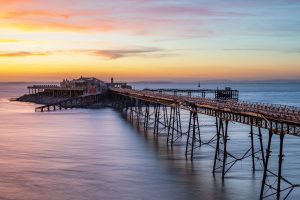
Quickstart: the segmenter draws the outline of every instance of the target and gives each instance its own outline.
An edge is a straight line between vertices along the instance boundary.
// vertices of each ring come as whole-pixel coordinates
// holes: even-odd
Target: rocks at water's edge
[[[40,104],[46,104],[44,105],[49,104],[56,103],[63,100],[68,99],[66,98],[51,97],[47,96],[41,96],[33,94],[26,94],[28,95],[24,95],[16,99],[14,99],[15,101],[26,102],[30,102]]]
[[[40,104],[44,105],[57,103],[64,100],[66,100],[70,97],[66,98],[58,97],[45,96],[34,94],[27,94],[15,99],[10,99],[13,101],[25,102],[29,102],[33,103]],[[109,100],[105,99],[101,100],[103,101],[90,105],[83,105],[77,107],[79,108],[96,108],[111,107],[111,103]]]

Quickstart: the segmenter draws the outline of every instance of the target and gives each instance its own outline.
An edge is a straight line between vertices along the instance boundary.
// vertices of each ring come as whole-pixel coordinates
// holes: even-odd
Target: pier
[[[300,136],[300,112],[299,108],[287,106],[259,103],[241,102],[233,100],[222,100],[185,96],[173,95],[155,91],[144,91],[113,88],[110,91],[113,99],[112,106],[121,112],[127,118],[132,122],[136,122],[139,127],[143,127],[145,132],[151,129],[156,136],[163,133],[167,135],[166,145],[173,146],[177,139],[184,136],[186,140],[185,156],[193,160],[195,148],[199,148],[203,145],[209,145],[215,149],[214,163],[212,173],[220,172],[223,180],[233,166],[238,162],[248,158],[252,160],[252,169],[254,173],[256,169],[255,162],[258,158],[262,164],[263,168],[263,174],[260,195],[260,199],[287,199],[292,191],[300,185],[292,183],[282,176],[283,154],[283,146],[285,135]],[[249,126],[249,134],[250,138],[249,142],[251,147],[244,153],[242,157],[238,157],[230,153],[230,148],[227,144],[230,137],[229,121],[242,124]],[[215,122],[216,132],[209,141],[205,141],[201,140],[201,135],[199,119],[200,114],[210,116],[215,118]],[[277,171],[270,170],[269,160],[272,153],[272,143],[275,136],[279,137],[280,142],[278,152]],[[189,112],[189,121],[187,131],[183,130],[181,113],[183,110]],[[268,140],[266,150],[264,148],[262,138],[262,129],[268,130]],[[255,149],[254,143],[258,143],[259,148]],[[254,128],[258,129],[255,132]]]
[[[134,90],[125,84],[114,84],[113,80],[108,85],[107,89],[97,89],[98,93],[86,87],[85,88],[57,86],[37,86],[29,87],[31,93],[38,95],[64,96],[69,98],[60,101],[42,106],[36,108],[36,112],[43,112],[54,111],[71,108],[85,107],[106,101],[106,106],[111,106],[123,114],[126,119],[143,129],[145,133],[153,132],[154,136],[162,135],[166,136],[166,146],[173,147],[176,143],[184,141],[186,158],[192,160],[195,158],[195,150],[205,145],[214,148],[212,174],[220,173],[223,181],[234,165],[246,159],[250,159],[253,173],[258,170],[256,162],[259,162],[262,167],[263,173],[261,181],[260,199],[287,199],[295,188],[299,187],[300,185],[291,182],[282,176],[282,171],[284,152],[284,140],[286,135],[300,137],[300,109],[296,107],[270,104],[238,101],[238,91],[230,88],[221,89],[200,89],[196,90],[180,89],[154,89]],[[227,144],[231,136],[230,127],[233,123],[242,124],[248,127],[249,133],[249,147],[240,157],[230,152],[230,145]],[[215,127],[215,131],[209,140],[202,139],[201,116],[208,116],[214,118],[214,124],[210,125]],[[278,153],[276,170],[270,168],[270,158],[273,154],[275,138],[279,140],[278,149],[274,150]],[[182,112],[188,113],[188,122],[184,123]],[[264,146],[263,135],[267,131],[267,141]],[[82,90],[82,93],[69,93],[64,91],[71,91]],[[213,94],[215,98],[207,98],[207,94]],[[201,96],[193,95],[195,94],[201,94]]]

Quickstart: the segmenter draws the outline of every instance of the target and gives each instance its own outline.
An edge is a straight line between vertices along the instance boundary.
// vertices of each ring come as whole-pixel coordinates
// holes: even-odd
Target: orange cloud
[[[0,52],[0,57],[19,57],[34,56],[46,56],[50,54],[46,52],[31,52],[21,51],[19,52]]]
[[[31,0],[0,0],[0,5],[10,5],[15,4],[26,3],[31,2]]]
[[[3,38],[2,40],[0,37],[0,43],[10,43],[19,42],[19,40],[13,39],[7,39]]]
[[[31,32],[32,31],[51,31],[55,32],[66,31],[74,31],[78,32],[86,30],[90,29],[89,28],[84,26],[67,24],[58,22],[31,22],[25,23],[13,22],[13,23],[1,25],[4,28],[13,29],[18,30]]]
[[[1,18],[11,19],[11,18],[15,19],[27,17],[54,17],[67,19],[76,14],[74,13],[56,12],[52,11],[38,10],[35,10],[31,11],[18,11],[2,12],[0,15]]]
[[[60,53],[71,53],[80,54],[82,53],[91,55],[104,58],[111,59],[111,60],[125,57],[138,56],[156,56],[160,57],[169,55],[167,54],[163,54],[161,53],[165,51],[162,49],[156,48],[142,47],[144,48],[128,49],[111,49],[89,50],[80,50],[76,49],[72,50],[73,49],[67,50],[60,50],[41,52],[18,51],[16,52],[1,52],[0,50],[0,57],[16,57],[37,56],[46,56],[55,54]]]

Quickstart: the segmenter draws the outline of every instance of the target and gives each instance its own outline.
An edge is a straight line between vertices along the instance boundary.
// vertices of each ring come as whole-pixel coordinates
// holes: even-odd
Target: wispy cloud
[[[50,54],[47,52],[32,52],[22,51],[18,51],[16,52],[0,52],[0,57],[20,57],[35,56],[46,56]]]
[[[71,17],[76,15],[72,13],[62,12],[58,12],[43,10],[18,10],[20,11],[15,11],[1,12],[0,15],[1,18],[10,19],[18,19],[28,17],[45,17],[60,18],[67,19]]]
[[[225,48],[227,49],[222,49],[222,51],[274,51],[274,49],[262,48]]]
[[[237,52],[246,51],[250,51],[257,52],[262,51],[267,52],[271,52],[288,53],[300,53],[300,50],[293,48],[227,48],[225,49],[221,49],[221,51],[234,51],[232,52],[237,51]]]
[[[19,42],[19,40],[15,39],[14,39],[0,38],[0,43],[12,43]]]
[[[13,52],[11,51],[7,52],[3,51],[1,52],[0,50],[0,57],[17,57],[38,56],[47,56],[56,54],[60,54],[64,53],[69,54],[69,53],[76,54],[86,54],[111,60],[120,59],[120,58],[137,56],[144,57],[163,57],[171,55],[164,50],[159,48],[149,47],[142,47],[138,48],[134,48],[114,49],[80,49],[58,50],[46,51],[42,52],[36,51],[31,52],[27,51],[19,51]]]
[[[164,16],[162,17],[171,16],[195,16],[199,17],[208,16],[206,17],[213,16],[247,16],[251,14],[245,12],[227,11],[220,10],[214,9],[210,7],[196,5],[198,6],[192,5],[188,6],[184,5],[166,5],[164,6],[155,6],[143,8],[144,9],[135,10],[135,13],[141,13],[139,14],[146,13],[152,13],[153,17],[158,16]]]
[[[3,24],[2,22],[2,27],[11,29],[15,30],[19,30],[23,31],[32,32],[38,31],[43,32],[43,31],[48,32],[82,32],[90,29],[89,28],[89,27],[79,25],[73,24],[75,25],[58,22],[40,22],[36,21],[34,22],[23,23],[17,22],[7,23]]]
[[[136,56],[141,56],[149,54],[158,53],[156,52],[161,52],[164,50],[157,48],[142,48],[138,49],[125,49],[105,50],[100,50],[90,51],[91,54],[101,57],[109,59],[116,59],[125,57]]]

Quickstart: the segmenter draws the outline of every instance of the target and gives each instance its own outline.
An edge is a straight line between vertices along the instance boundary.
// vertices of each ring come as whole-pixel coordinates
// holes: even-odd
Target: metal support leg
[[[201,145],[200,131],[198,117],[197,109],[195,108],[193,108],[190,112],[190,116],[188,134],[186,150],[186,154],[191,153],[191,159],[193,159],[194,155],[194,150],[196,147],[200,147]],[[196,143],[199,143],[199,146],[196,146]]]
[[[156,104],[155,108],[155,112],[154,127],[154,135],[158,135],[159,123],[160,119],[159,121],[160,115],[160,104]]]
[[[216,130],[217,134],[216,132],[217,140],[215,154],[214,158],[213,173],[215,173],[216,167],[217,158],[219,153],[219,149],[220,137],[221,136],[220,133],[220,127],[222,126],[220,126],[218,118],[216,116]]]
[[[155,104],[154,109],[154,132],[153,132],[155,135],[156,130],[157,116],[157,104]]]
[[[272,138],[273,134],[271,130],[269,130],[269,135],[268,144],[266,152],[266,158],[264,170],[261,189],[260,195],[260,199],[261,199],[265,198],[263,197],[265,184],[267,175],[267,170],[270,156],[271,150],[270,151],[271,147]]]
[[[225,124],[225,129],[224,131],[224,127],[222,131],[225,133],[223,133],[224,137],[223,140],[224,138],[224,146],[223,159],[222,174],[222,178],[224,179],[225,174],[225,170],[227,155],[227,147],[228,131],[228,122],[226,119]]]
[[[198,113],[196,117],[196,123],[198,135],[199,145],[200,147],[202,143],[201,140],[201,135],[199,122],[198,115]]]
[[[277,200],[281,199],[280,198],[281,186],[281,180],[282,176],[281,178],[282,169],[283,153],[283,144],[284,134],[281,134],[280,137],[280,145],[279,149],[278,164],[278,174],[277,179],[278,177],[277,184]]]
[[[187,157],[188,151],[189,142],[190,136],[190,127],[191,129],[190,125],[192,120],[192,113],[190,113],[189,124],[187,135],[186,149],[185,154]]]
[[[169,145],[170,141],[170,137],[172,138],[173,137],[173,133],[171,133],[171,128],[173,132],[174,128],[174,120],[173,115],[174,115],[173,113],[175,112],[174,107],[171,107],[169,119],[168,130],[167,141],[167,145]],[[171,139],[171,147],[173,144],[173,140]]]
[[[168,130],[167,145],[171,144],[171,145],[175,144],[173,143],[182,136],[181,122],[180,115],[180,111],[178,106],[172,106],[170,110],[170,115],[168,121]]]
[[[163,109],[163,118],[164,126],[167,127],[168,127],[169,120],[168,117],[168,113],[167,108],[164,104]]]
[[[251,147],[252,161],[252,169],[254,173],[255,171],[255,159],[254,144],[253,131],[253,127],[251,124],[250,128],[250,132],[251,142]]]
[[[258,134],[260,145],[262,159],[263,165],[264,168],[265,166],[265,159],[263,145],[262,136],[261,129],[259,126],[258,130]]]
[[[177,136],[179,137],[180,136],[181,138],[182,134],[182,130],[181,119],[180,110],[179,106],[177,106],[175,112],[176,110],[176,114],[177,126]]]
[[[195,120],[196,117],[195,116],[196,113],[192,113],[193,117],[193,129],[192,127],[193,131],[192,141],[191,152],[191,161],[193,159],[194,147],[195,137],[196,133]]]
[[[144,121],[144,131],[146,132],[148,130],[149,118],[150,115],[149,110],[149,104],[146,104],[145,112]]]

